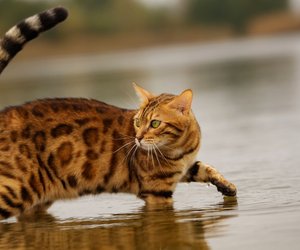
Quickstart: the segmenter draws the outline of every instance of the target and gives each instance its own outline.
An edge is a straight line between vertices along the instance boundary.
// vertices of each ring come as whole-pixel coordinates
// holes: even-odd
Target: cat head
[[[166,94],[154,95],[146,90],[135,84],[134,85],[135,90],[141,101],[140,107],[137,113],[134,117],[134,125],[136,133],[136,137],[135,141],[137,145],[146,150],[151,150],[155,147],[162,148],[174,148],[173,146],[183,140],[188,134],[190,129],[193,128],[193,130],[198,129],[198,125],[191,110],[192,99],[193,95],[192,90],[188,89],[178,95]]]

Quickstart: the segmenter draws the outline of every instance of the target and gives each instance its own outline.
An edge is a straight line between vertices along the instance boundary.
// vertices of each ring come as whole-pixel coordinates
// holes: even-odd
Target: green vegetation
[[[245,29],[248,22],[253,18],[260,15],[288,8],[288,0],[221,0],[189,0],[187,16],[188,20],[193,24],[197,23],[209,25],[214,24],[229,24],[236,32],[241,33],[245,32]]]
[[[252,18],[262,14],[288,8],[288,0],[189,0],[183,1],[182,10],[174,14],[174,11],[162,8],[148,8],[135,0],[104,0],[40,1],[0,0],[0,12],[1,30],[5,29],[13,24],[19,19],[40,11],[49,7],[57,5],[65,5],[72,11],[72,15],[68,23],[69,31],[76,32],[109,34],[123,32],[133,32],[146,30],[155,31],[159,31],[176,26],[199,25],[203,26],[212,25],[229,25],[237,32],[243,32],[248,21]]]

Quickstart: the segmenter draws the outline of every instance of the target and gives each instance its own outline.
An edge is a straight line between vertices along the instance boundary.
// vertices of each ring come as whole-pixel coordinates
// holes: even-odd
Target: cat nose
[[[144,137],[145,133],[145,131],[137,131],[139,132],[135,134],[137,135],[135,136],[137,140],[141,141]]]
[[[144,135],[136,135],[136,140],[140,141],[141,139],[142,141],[143,136]]]
[[[135,141],[136,145],[139,146],[141,145],[140,141],[136,136]]]

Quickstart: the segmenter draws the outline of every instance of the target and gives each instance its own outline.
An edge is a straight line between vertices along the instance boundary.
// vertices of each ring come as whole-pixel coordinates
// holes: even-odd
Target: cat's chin
[[[144,150],[146,151],[150,151],[155,149],[155,146],[152,144],[150,144],[140,143],[139,147]]]

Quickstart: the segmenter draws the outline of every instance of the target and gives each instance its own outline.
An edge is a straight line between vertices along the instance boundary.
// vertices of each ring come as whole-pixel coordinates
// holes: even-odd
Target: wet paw
[[[228,196],[236,196],[237,190],[234,184],[231,183],[226,181],[224,182],[221,181],[217,179],[213,179],[212,178],[211,183],[216,186],[218,191],[222,193],[223,195]]]

